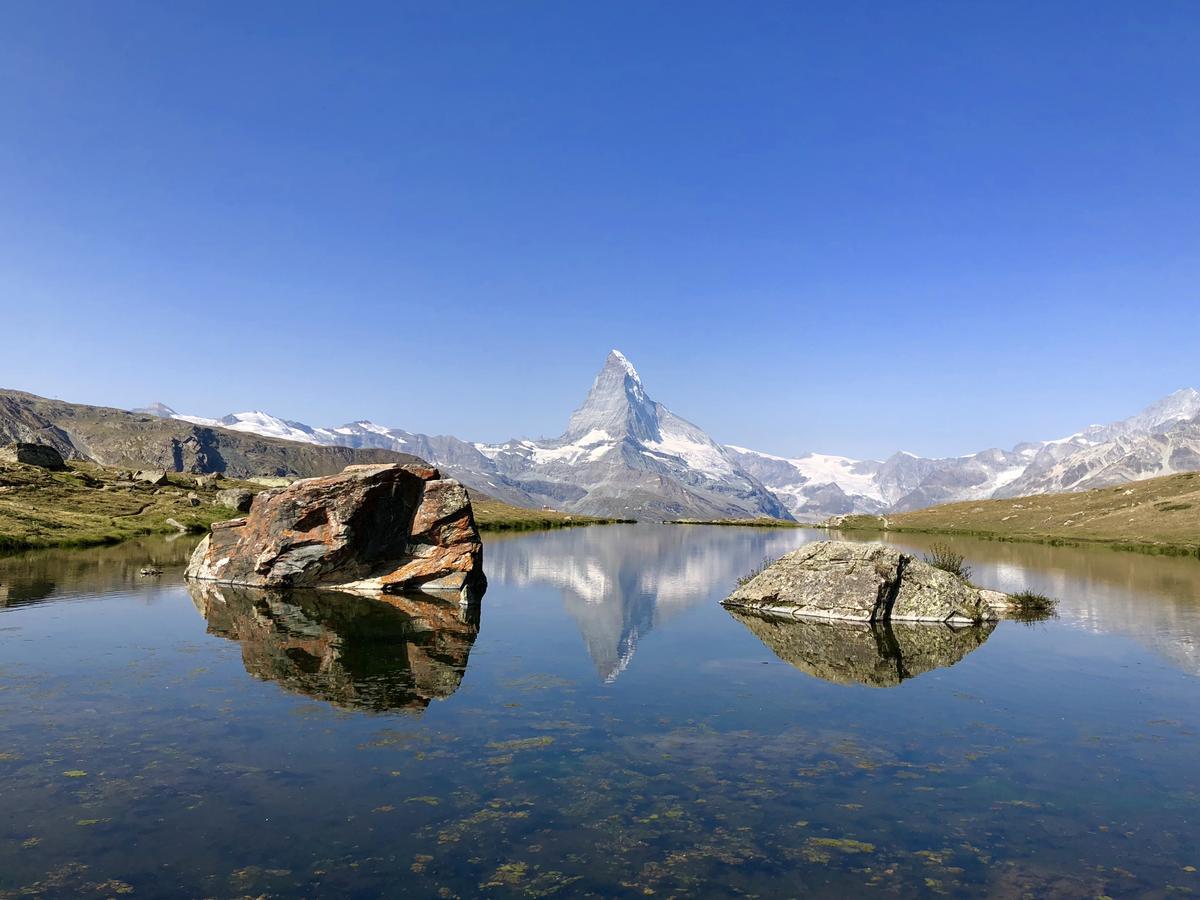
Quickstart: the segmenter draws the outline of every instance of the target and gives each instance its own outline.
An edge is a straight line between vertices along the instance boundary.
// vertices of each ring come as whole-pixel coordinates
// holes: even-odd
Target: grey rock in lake
[[[722,603],[730,608],[794,618],[815,618],[868,622],[886,621],[973,623],[998,620],[1006,599],[999,592],[985,591],[893,547],[881,544],[825,541],[805,545],[779,559],[737,589]]]
[[[61,471],[67,468],[62,455],[55,447],[40,443],[24,442],[18,442],[13,444],[0,448],[0,462],[25,464],[53,471]]]
[[[996,626],[988,621],[978,625],[955,626],[943,623],[843,622],[815,619],[799,620],[731,611],[731,615],[745,626],[782,660],[809,675],[837,684],[891,687],[931,670],[952,665],[983,644]]]

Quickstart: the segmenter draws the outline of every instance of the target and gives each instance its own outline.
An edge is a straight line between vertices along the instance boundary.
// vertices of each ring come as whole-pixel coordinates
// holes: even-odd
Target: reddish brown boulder
[[[266,588],[324,588],[391,593],[409,590],[473,592],[483,588],[482,547],[466,489],[455,480],[441,478],[434,467],[419,464],[350,466],[338,475],[303,480],[258,494],[248,516],[214,524],[211,534],[196,548],[185,574],[193,579]]]

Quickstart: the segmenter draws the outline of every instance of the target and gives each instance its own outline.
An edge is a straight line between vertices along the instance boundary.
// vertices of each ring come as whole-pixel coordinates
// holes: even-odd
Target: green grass
[[[170,474],[168,484],[158,488],[119,479],[120,470],[72,460],[66,472],[51,472],[27,465],[0,465],[0,552],[8,553],[43,547],[82,547],[112,544],[144,535],[176,533],[178,529],[166,522],[174,518],[189,532],[205,532],[213,521],[231,518],[235,512],[215,503],[215,490],[243,485],[236,480],[220,480],[212,488],[200,488],[190,475]],[[186,497],[190,491],[200,496],[200,505],[192,506]]]
[[[1161,555],[1200,557],[1200,473],[1184,473],[1083,492],[1038,495],[1009,499],[960,502],[886,516],[850,516],[837,529],[940,534],[1064,546],[1099,544],[1119,550]]]
[[[630,523],[634,521],[630,519],[607,518],[565,513],[553,510],[536,510],[517,507],[489,497],[472,494],[472,509],[477,526],[482,531],[526,531],[607,524]]]
[[[742,519],[707,520],[693,519],[683,519],[667,520],[664,524],[685,525],[709,525],[739,527],[799,528],[808,527],[817,527],[792,521],[769,518],[759,518],[753,519],[746,518]]]

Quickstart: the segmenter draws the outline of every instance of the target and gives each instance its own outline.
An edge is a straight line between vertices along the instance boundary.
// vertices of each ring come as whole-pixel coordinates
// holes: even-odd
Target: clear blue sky
[[[367,417],[409,429],[490,440],[559,433],[611,346],[636,362],[652,395],[722,440],[777,452],[952,454],[1059,434],[1120,416],[1200,377],[1200,8],[1195,2],[698,3],[148,3],[31,1],[0,3],[0,385],[73,400],[129,407],[157,399],[198,415],[257,408],[320,425]]]

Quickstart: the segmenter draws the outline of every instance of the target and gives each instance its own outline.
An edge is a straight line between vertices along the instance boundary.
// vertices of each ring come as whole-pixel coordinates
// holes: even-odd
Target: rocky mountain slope
[[[301,443],[166,416],[62,402],[16,391],[0,390],[0,444],[27,440],[52,445],[67,459],[89,460],[107,466],[131,468],[159,468],[171,472],[206,473],[218,472],[236,478],[272,475],[316,476],[340,472],[346,465],[358,463],[417,462],[413,456],[388,449],[358,449]]]
[[[215,420],[182,415],[158,403],[146,412],[195,424],[325,445],[391,449],[418,455],[479,492],[519,505],[552,507],[566,511],[603,516],[659,518],[791,517],[785,505],[738,462],[736,454],[650,397],[633,365],[616,349],[609,354],[583,405],[573,414],[563,436],[549,440],[513,440],[500,445],[472,444],[454,437],[420,435],[362,420],[335,428],[316,428],[258,412],[239,413]]]

